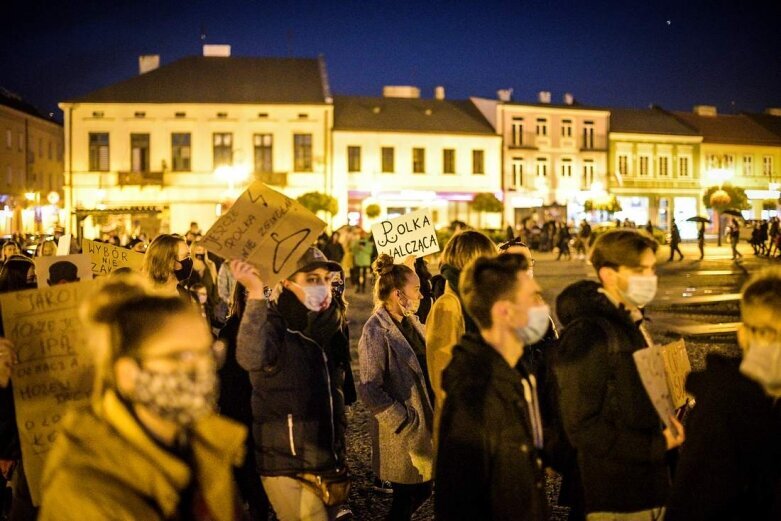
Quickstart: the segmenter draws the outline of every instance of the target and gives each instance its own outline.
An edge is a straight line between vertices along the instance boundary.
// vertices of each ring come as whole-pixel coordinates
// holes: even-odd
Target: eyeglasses
[[[754,327],[744,322],[745,328],[757,339],[764,343],[772,343],[781,342],[781,331],[777,329],[768,327]]]

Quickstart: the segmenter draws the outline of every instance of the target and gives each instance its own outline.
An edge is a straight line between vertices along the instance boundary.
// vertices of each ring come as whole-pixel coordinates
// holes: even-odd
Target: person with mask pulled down
[[[359,396],[371,412],[372,470],[380,480],[390,482],[393,492],[393,500],[387,520],[408,520],[432,493],[433,451],[432,437],[433,415],[433,395],[426,366],[425,328],[415,314],[422,299],[419,276],[408,265],[394,264],[394,258],[382,253],[376,260],[373,267],[376,282],[374,291],[375,311],[365,324],[358,346],[360,373]]]
[[[152,282],[156,290],[172,296],[178,295],[185,300],[192,302],[192,297],[184,286],[191,276],[193,269],[193,262],[188,245],[182,237],[168,234],[160,234],[152,241],[145,254],[142,270]]]
[[[240,509],[231,471],[244,459],[245,427],[215,414],[216,376],[212,337],[207,326],[190,304],[175,296],[166,296],[153,291],[143,277],[130,274],[112,277],[83,305],[82,316],[96,351],[104,354],[99,361],[98,378],[92,402],[69,413],[63,421],[59,435],[47,459],[42,479],[42,502],[39,520],[58,520],[114,519],[232,521],[239,519]]]
[[[557,298],[557,313],[563,328],[555,369],[560,395],[561,412],[567,436],[577,451],[578,464],[584,488],[586,514],[589,521],[662,519],[670,482],[666,453],[682,444],[685,438],[683,426],[673,416],[670,420],[676,429],[664,428],[643,386],[633,358],[635,351],[654,344],[643,323],[643,308],[656,296],[657,278],[655,272],[657,243],[647,235],[634,229],[621,228],[606,232],[596,240],[590,258],[600,282],[585,280],[569,286]]]
[[[446,394],[441,419],[436,465],[435,515],[438,520],[473,520],[478,519],[543,521],[549,517],[541,455],[544,439],[534,374],[521,374],[516,368],[526,346],[540,340],[545,331],[544,325],[549,313],[548,305],[541,303],[539,285],[526,274],[529,266],[526,257],[516,254],[503,254],[496,257],[480,257],[466,266],[460,275],[459,288],[466,309],[479,328],[478,332],[467,332],[453,348],[451,362],[443,373],[443,384]]]
[[[345,380],[349,365],[349,344],[344,307],[332,298],[332,274],[342,271],[340,265],[327,259],[318,248],[310,247],[296,263],[296,272],[276,285],[267,300],[258,270],[248,263],[238,260],[231,261],[230,268],[237,282],[248,290],[246,306],[239,328],[236,357],[240,365],[249,372],[252,386],[253,431],[257,469],[271,504],[280,521],[305,519],[315,521],[333,520],[346,511],[340,507],[346,500],[350,485],[345,456]]]
[[[707,356],[705,370],[689,374],[686,387],[697,403],[687,420],[687,441],[679,459],[665,519],[670,521],[739,520],[766,521],[781,519],[781,269],[772,266],[754,275],[744,287],[741,306],[742,324],[738,331],[738,342],[743,353],[742,358],[729,358],[713,352]]]

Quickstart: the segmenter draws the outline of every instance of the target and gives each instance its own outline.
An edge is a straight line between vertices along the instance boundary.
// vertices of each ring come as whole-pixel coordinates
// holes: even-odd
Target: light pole
[[[723,190],[723,184],[732,178],[734,174],[731,169],[719,168],[713,168],[708,171],[707,176],[711,183],[718,183],[719,190],[711,195],[711,205],[714,211],[716,224],[717,240],[717,245],[721,246],[722,242],[721,231],[721,214],[717,209],[714,203],[714,196],[726,197],[728,201],[726,204],[729,204],[729,196]],[[718,192],[723,192],[723,194],[719,194]]]

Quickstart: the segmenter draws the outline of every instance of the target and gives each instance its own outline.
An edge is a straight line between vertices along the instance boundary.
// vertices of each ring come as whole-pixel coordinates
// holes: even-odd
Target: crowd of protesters
[[[632,355],[655,342],[646,326],[645,307],[657,294],[657,242],[648,231],[621,225],[597,236],[584,220],[575,232],[567,223],[545,224],[538,237],[548,248],[558,247],[560,256],[588,256],[597,278],[572,283],[555,299],[558,330],[535,273],[529,232],[499,245],[477,230],[458,231],[444,246],[434,278],[423,259],[394,259],[378,252],[370,236],[360,230],[324,235],[297,260],[293,274],[269,288],[258,267],[241,260],[212,258],[199,242],[202,234],[194,222],[185,235],[159,235],[147,244],[142,237],[123,245],[145,254],[141,272],[111,273],[82,307],[83,325],[106,356],[96,361],[99,375],[90,404],[67,414],[43,472],[40,505],[34,506],[26,486],[11,392],[15,355],[12,343],[0,337],[0,472],[14,483],[13,498],[3,506],[9,519],[267,520],[272,510],[278,520],[410,519],[425,501],[433,499],[436,520],[546,520],[551,515],[545,475],[555,471],[562,479],[559,504],[569,507],[570,520],[781,520],[781,270],[770,268],[757,274],[745,285],[738,342],[744,353],[740,361],[710,354],[704,371],[691,374],[686,388],[697,402],[660,420],[640,378]],[[393,495],[389,513],[351,511],[347,408],[359,400],[369,409],[374,490]],[[11,241],[3,246],[0,293],[36,287],[35,266]],[[350,331],[345,282],[358,294],[371,289],[375,309],[360,331]],[[353,374],[349,338],[358,334],[357,373]],[[37,248],[39,255],[56,255],[56,242]]]

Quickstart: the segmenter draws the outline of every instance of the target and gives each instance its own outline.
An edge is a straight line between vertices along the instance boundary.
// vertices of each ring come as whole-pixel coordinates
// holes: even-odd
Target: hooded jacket
[[[644,336],[625,308],[616,306],[599,290],[601,286],[593,281],[582,281],[567,287],[557,299],[557,313],[563,328],[555,371],[560,391],[560,406],[566,434],[578,453],[578,462],[583,483],[586,512],[633,512],[664,506],[669,488],[669,475],[665,457],[666,445],[661,422],[642,384],[632,356],[633,352],[647,346]]]
[[[534,442],[532,413],[529,401],[533,392],[532,379],[525,379],[476,333],[466,333],[454,348],[452,360],[443,373],[443,383],[447,396],[442,413],[436,467],[435,515],[437,520],[543,520],[548,518],[541,458]]]
[[[729,521],[747,520],[766,521],[781,519],[781,401],[768,396],[760,385],[739,372],[739,359],[730,359],[713,354],[707,357],[705,370],[689,376],[686,387],[697,403],[687,422],[686,441],[679,460],[665,520],[676,521],[722,520]]]

